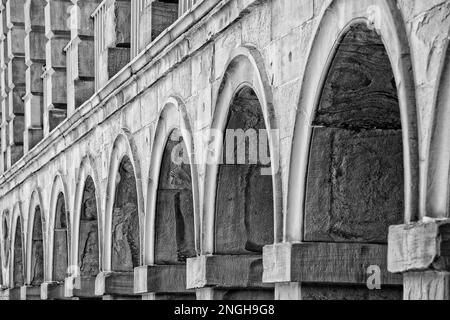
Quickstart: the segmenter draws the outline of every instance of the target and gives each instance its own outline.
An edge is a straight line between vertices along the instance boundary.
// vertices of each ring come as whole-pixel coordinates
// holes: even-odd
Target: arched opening
[[[24,285],[24,273],[23,254],[22,233],[21,220],[22,219],[18,218],[14,238],[14,249],[13,273],[13,285],[15,289]]]
[[[396,82],[388,55],[381,38],[374,30],[369,29],[364,22],[350,27],[340,40],[328,72],[314,116],[307,174],[304,225],[304,242],[359,244],[386,244],[389,226],[401,224],[404,218],[404,179],[402,126]],[[303,299],[334,299],[401,298],[401,290],[384,286],[382,290],[371,290],[356,288],[342,287],[316,286],[309,289],[306,284],[302,290]]]
[[[155,264],[176,264],[185,263],[187,258],[196,257],[195,244],[194,217],[193,196],[192,187],[191,168],[187,158],[187,150],[180,131],[176,129],[171,134],[167,142],[162,159],[158,184],[155,227]]]
[[[117,173],[114,205],[112,215],[112,242],[111,265],[113,271],[133,271],[135,267],[140,266],[140,255],[139,222],[136,181],[134,169],[129,157],[125,156],[121,162]]]
[[[305,241],[316,241],[387,243],[388,226],[403,222],[404,202],[403,180],[404,182],[402,130],[397,90],[389,59],[381,39],[375,31],[369,30],[365,24],[358,24],[351,27],[340,43],[328,74],[314,120],[308,172],[305,215]]]
[[[33,286],[39,286],[44,280],[44,262],[43,239],[43,232],[41,216],[41,210],[40,206],[36,206],[35,209],[33,225],[32,233],[31,252],[31,279],[30,284]]]
[[[53,251],[53,281],[64,281],[65,278],[68,272],[68,220],[67,218],[65,201],[63,193],[59,193],[57,200],[56,206],[54,226]]]
[[[78,260],[80,271],[80,275],[84,277],[95,276],[99,273],[99,251],[98,218],[96,192],[94,182],[92,178],[88,176],[85,182],[82,198],[80,216],[79,231]]]
[[[3,248],[4,254],[3,256],[5,264],[7,264],[9,260],[9,251],[10,247],[9,232],[9,222],[8,224],[9,218],[9,210],[5,210],[2,217],[2,232]]]
[[[252,254],[261,254],[263,246],[273,243],[274,228],[273,224],[274,215],[272,175],[263,175],[261,169],[266,168],[270,160],[270,152],[268,147],[265,123],[260,103],[254,91],[249,88],[242,88],[235,96],[230,107],[224,134],[223,155],[223,164],[219,164],[217,183],[215,220],[215,254],[245,255]]]

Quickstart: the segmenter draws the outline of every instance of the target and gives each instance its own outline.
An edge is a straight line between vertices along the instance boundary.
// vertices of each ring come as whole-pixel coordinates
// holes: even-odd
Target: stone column
[[[94,21],[91,15],[99,4],[101,0],[90,0],[84,1],[76,0],[72,0],[73,5],[70,12],[71,30],[71,39],[65,50],[67,58],[67,106],[68,114],[70,115],[89,98],[94,94],[95,88],[95,82],[94,45]]]
[[[8,33],[7,35],[8,51],[8,84],[9,88],[8,99],[8,113],[9,121],[8,125],[9,141],[7,141],[7,164],[8,168],[19,160],[24,154],[23,146],[24,128],[24,103],[23,98],[25,95],[25,71],[26,71],[24,42],[25,37],[24,8],[25,0],[8,0],[6,3],[6,13]]]
[[[64,49],[70,41],[71,35],[69,26],[70,10],[72,3],[70,0],[46,0],[47,2],[45,9],[45,29],[47,41],[46,46],[46,67],[43,75],[44,87],[44,137],[66,118],[67,112],[67,86],[66,57],[64,53]]]
[[[45,46],[47,40],[45,36],[45,10],[46,0],[26,0],[24,8],[25,22],[25,60],[27,68],[26,71],[26,93],[24,98],[25,104],[25,121],[24,144],[24,152],[26,153],[36,145],[43,137],[43,86],[42,75],[45,64]]]
[[[403,274],[404,300],[446,300],[450,299],[450,250],[450,219],[440,220],[430,219],[425,222],[419,222],[403,225],[391,227],[389,231],[388,256],[388,270],[393,273],[399,274]]]

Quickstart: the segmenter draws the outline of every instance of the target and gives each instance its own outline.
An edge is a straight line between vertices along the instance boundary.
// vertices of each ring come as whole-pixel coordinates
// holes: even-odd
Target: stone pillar
[[[131,29],[131,4],[130,0],[104,0],[93,13],[95,28],[95,86],[96,90],[100,89],[130,61]]]
[[[19,160],[24,155],[23,143],[25,118],[24,115],[24,103],[23,98],[25,95],[25,75],[26,71],[25,56],[25,48],[24,44],[25,34],[24,11],[25,0],[8,0],[6,3],[6,13],[8,33],[7,32],[8,54],[8,84],[9,88],[8,99],[8,118],[9,116],[8,131],[9,141],[7,141],[7,164],[8,168]]]
[[[42,75],[45,64],[45,46],[47,40],[45,34],[45,10],[46,0],[26,0],[24,8],[25,22],[25,60],[27,68],[26,71],[26,93],[24,98],[25,104],[25,121],[24,144],[24,152],[26,153],[36,145],[43,137],[43,86]]]
[[[1,132],[0,139],[0,172],[4,173],[3,172],[7,170],[7,153],[8,129],[8,125],[9,119],[8,112],[8,95],[9,91],[8,82],[8,62],[9,62],[7,46],[7,33],[6,12],[6,8],[3,0],[0,4],[0,20],[1,18],[0,25],[1,30],[0,35],[0,86],[1,94],[0,98],[1,108],[1,123],[0,128]]]
[[[389,231],[388,254],[388,270],[393,273],[399,274],[403,274],[404,294],[404,300],[446,300],[450,299],[450,250],[450,220],[435,220],[430,219],[429,221],[391,227]]]
[[[94,41],[94,22],[91,16],[100,2],[100,0],[72,0],[73,5],[70,12],[71,30],[71,39],[65,50],[67,58],[67,105],[68,115],[70,115],[89,98],[94,94],[95,86]]]
[[[44,136],[48,135],[54,128],[66,118],[67,112],[67,86],[66,57],[64,53],[64,49],[70,41],[71,36],[69,27],[70,9],[72,2],[69,0],[46,0],[47,2],[45,9],[45,29],[47,41],[46,46],[46,67],[43,75],[44,87]]]

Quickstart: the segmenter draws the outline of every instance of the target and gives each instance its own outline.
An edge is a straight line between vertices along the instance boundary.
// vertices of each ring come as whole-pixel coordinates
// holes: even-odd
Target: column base
[[[95,294],[95,282],[96,278],[91,276],[84,276],[80,277],[69,277],[65,279],[64,286],[64,298],[73,298],[86,299],[99,298]]]
[[[25,285],[20,288],[20,300],[41,300],[41,287],[39,286],[29,286]]]
[[[242,255],[238,256],[224,255],[209,255],[188,259],[187,264],[187,289],[196,289],[196,296],[198,300],[208,300],[237,299],[244,300],[273,299],[273,284],[264,284],[262,281],[262,257],[258,255]]]
[[[8,299],[11,300],[21,300],[21,288],[19,287],[15,287],[17,288],[12,288],[7,290]]]
[[[280,300],[323,299],[340,300],[344,298],[351,299],[401,299],[402,281],[402,276],[389,273],[387,269],[387,246],[374,244],[324,243],[283,243],[264,247],[264,269],[263,282],[275,284],[275,298]]]
[[[183,265],[162,265],[142,266],[134,269],[134,292],[137,294],[141,294],[144,300],[158,300],[167,298],[171,300],[181,300],[195,298],[195,291],[186,289],[186,265],[182,264]]]
[[[63,282],[45,282],[41,284],[41,299],[44,300],[62,300],[66,299],[65,294],[65,283]]]
[[[112,297],[121,298],[125,298],[136,299],[141,298],[134,294],[134,272],[102,272],[97,275],[95,282],[95,296],[101,296],[110,301]]]
[[[391,273],[403,274],[404,284],[404,291],[403,296],[404,300],[450,300],[450,251],[448,250],[450,243],[450,219],[442,220],[434,220],[430,219],[429,221],[413,223],[405,225],[392,226],[389,231],[389,237],[388,268]]]

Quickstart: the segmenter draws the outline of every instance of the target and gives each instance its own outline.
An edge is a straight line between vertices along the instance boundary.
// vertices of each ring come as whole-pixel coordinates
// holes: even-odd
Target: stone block
[[[429,270],[442,271],[450,271],[450,224],[448,220],[438,221],[422,222],[405,225],[390,226],[389,231],[389,236],[388,243],[389,247],[388,256],[388,271],[395,273],[402,273],[410,271],[425,271]]]

